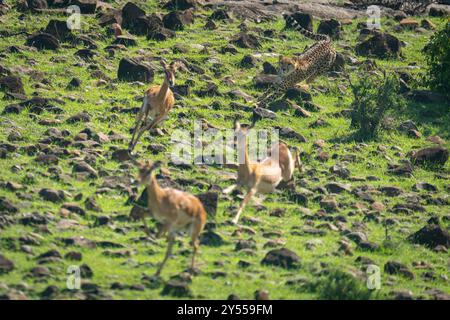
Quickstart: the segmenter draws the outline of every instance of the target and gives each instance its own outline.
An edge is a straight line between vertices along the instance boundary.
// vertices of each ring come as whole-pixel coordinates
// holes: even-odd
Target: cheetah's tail
[[[293,26],[295,30],[299,31],[301,34],[310,39],[317,41],[327,41],[327,42],[331,41],[330,37],[328,35],[320,34],[316,34],[302,27],[292,16],[286,14],[282,14],[287,23],[288,21]]]

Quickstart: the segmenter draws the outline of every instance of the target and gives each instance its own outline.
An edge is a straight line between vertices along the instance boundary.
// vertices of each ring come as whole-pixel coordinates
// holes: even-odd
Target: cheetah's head
[[[278,72],[280,77],[283,77],[295,70],[296,65],[295,61],[291,58],[285,56],[281,56],[280,54],[279,61],[279,65]]]

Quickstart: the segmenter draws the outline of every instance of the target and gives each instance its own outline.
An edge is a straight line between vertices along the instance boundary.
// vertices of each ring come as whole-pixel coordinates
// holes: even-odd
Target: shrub
[[[319,299],[328,300],[369,300],[371,297],[373,292],[366,287],[363,282],[357,279],[352,275],[346,272],[338,270],[335,270],[330,272],[327,276],[320,279],[318,281],[315,289],[318,294]]]
[[[352,105],[351,120],[352,118],[351,126],[358,129],[356,136],[359,139],[370,139],[376,137],[380,128],[380,124],[386,114],[390,110],[402,109],[406,102],[399,92],[400,84],[398,77],[394,75],[390,76],[382,75],[373,72],[367,75],[360,75],[358,83],[354,84],[349,80],[354,98]]]
[[[423,52],[425,55],[428,67],[426,78],[426,81],[430,88],[446,95],[450,98],[450,22],[448,22],[442,30],[436,32],[430,39],[430,40],[424,48]]]

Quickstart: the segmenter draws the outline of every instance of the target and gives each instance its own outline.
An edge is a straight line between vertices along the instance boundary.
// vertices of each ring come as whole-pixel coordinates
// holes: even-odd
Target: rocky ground
[[[259,1],[179,1],[176,8],[172,2],[75,0],[82,10],[81,30],[67,29],[64,0],[47,1],[0,0],[0,249],[0,298],[11,299],[150,299],[186,298],[301,299],[324,298],[357,299],[448,299],[450,294],[450,227],[449,170],[450,107],[445,98],[423,86],[422,75],[427,65],[421,51],[435,30],[447,22],[448,6],[438,6],[421,16],[408,16],[402,11],[383,10],[381,33],[365,29],[364,11],[353,9],[341,1],[282,1],[266,5]],[[124,153],[142,96],[148,84],[162,82],[159,59],[180,60],[186,66],[177,74],[176,105],[166,122],[137,145],[137,158],[163,160],[167,169],[159,177],[160,183],[208,196],[208,224],[202,238],[196,274],[185,273],[191,253],[187,237],[180,236],[161,279],[152,276],[165,251],[166,240],[145,236],[141,222],[131,221],[129,214],[142,190],[135,182],[137,171]],[[287,186],[247,207],[238,227],[229,222],[243,196],[239,192],[224,196],[221,192],[235,180],[235,168],[217,165],[176,165],[170,161],[171,133],[180,128],[191,130],[195,119],[202,119],[205,126],[230,129],[237,115],[246,123],[257,118],[256,128],[279,128],[282,139],[302,150],[303,172],[296,172],[296,186]],[[336,65],[327,75],[318,78],[308,89],[292,90],[288,96],[264,109],[253,110],[251,102],[273,81],[278,54],[293,55],[313,43],[287,28],[279,13],[303,11],[295,16],[306,26],[330,34],[339,53]],[[355,78],[367,75],[358,70],[376,67],[400,74],[407,109],[390,113],[377,140],[356,141],[350,118],[352,96],[344,72]],[[380,268],[381,289],[367,290],[368,265]],[[66,285],[73,280],[71,267],[81,271],[81,289],[71,289]],[[123,34],[115,37],[113,23],[122,24]]]

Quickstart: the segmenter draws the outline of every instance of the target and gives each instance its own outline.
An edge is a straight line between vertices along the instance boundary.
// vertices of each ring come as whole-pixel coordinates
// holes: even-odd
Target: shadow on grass
[[[407,101],[407,107],[402,111],[404,112],[403,116],[415,122],[417,125],[425,127],[425,130],[430,132],[422,132],[425,136],[432,133],[428,127],[430,126],[434,127],[436,131],[433,133],[440,136],[445,139],[450,139],[450,101],[444,101],[441,103],[420,103],[408,100]]]

